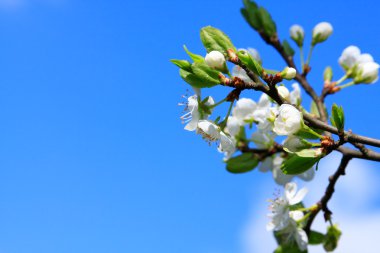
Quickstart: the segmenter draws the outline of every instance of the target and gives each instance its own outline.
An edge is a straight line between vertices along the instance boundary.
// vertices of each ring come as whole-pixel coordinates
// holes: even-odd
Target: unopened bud
[[[326,67],[324,71],[323,76],[325,82],[331,82],[333,77],[333,72],[331,67],[329,66],[327,67]]]
[[[284,79],[290,80],[294,78],[295,78],[296,74],[296,70],[295,69],[290,67],[286,67],[281,73],[281,77]]]
[[[313,28],[312,46],[313,45],[315,45],[319,43],[323,42],[332,34],[333,30],[333,28],[331,24],[327,22],[322,22],[318,24]]]
[[[290,99],[290,93],[288,89],[284,86],[278,86],[277,88],[278,94],[279,92],[280,97],[287,101],[291,100]]]
[[[299,47],[301,47],[303,46],[304,38],[304,31],[302,26],[298,25],[294,25],[290,27],[290,36],[296,43]]]
[[[221,52],[217,51],[212,51],[205,56],[205,61],[207,65],[215,69],[222,71],[225,69],[225,63],[226,61],[224,56]]]

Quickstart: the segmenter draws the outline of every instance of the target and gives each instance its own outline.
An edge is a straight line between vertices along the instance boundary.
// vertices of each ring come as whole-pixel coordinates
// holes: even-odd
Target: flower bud
[[[296,70],[295,69],[290,67],[286,67],[281,73],[281,77],[287,80],[291,80],[291,79],[295,78],[296,74]]]
[[[288,89],[284,86],[278,86],[277,88],[278,94],[279,92],[280,97],[287,101],[290,101],[290,93]]]
[[[332,34],[333,30],[333,28],[331,24],[327,22],[322,22],[318,24],[313,28],[312,45],[315,45],[319,43],[323,42]]]
[[[345,48],[342,53],[338,61],[341,66],[346,70],[348,70],[352,68],[357,62],[358,58],[359,58],[361,53],[359,48],[355,46],[350,46],[346,48]]]
[[[225,65],[226,61],[224,56],[221,52],[217,51],[212,51],[205,56],[205,61],[207,65],[218,70],[222,71],[225,69]]]
[[[323,76],[325,82],[331,82],[333,77],[333,71],[331,67],[329,66],[327,67],[326,67],[324,71]]]
[[[367,62],[363,63],[360,63],[357,68],[357,73],[355,78],[354,81],[356,84],[361,83],[370,84],[376,82],[378,79],[379,70],[380,65],[374,62]]]
[[[304,31],[302,26],[298,25],[294,25],[290,27],[290,36],[296,43],[299,47],[301,47],[303,46],[304,38]]]

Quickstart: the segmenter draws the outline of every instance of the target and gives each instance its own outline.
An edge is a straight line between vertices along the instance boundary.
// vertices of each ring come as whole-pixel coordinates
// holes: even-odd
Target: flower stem
[[[345,75],[342,77],[337,81],[336,82],[335,84],[338,85],[340,84],[348,78],[348,77],[349,76]]]
[[[224,129],[227,123],[228,118],[232,110],[232,109],[234,102],[235,101],[231,101],[228,111],[225,118],[221,124],[220,125],[221,129],[225,130]]]
[[[303,46],[300,46],[299,48],[300,54],[301,67],[302,71],[304,67],[304,55]]]
[[[356,82],[352,81],[348,83],[337,87],[341,88],[339,89],[342,89],[355,85],[355,83]]]
[[[308,55],[306,63],[306,65],[309,65],[311,59],[313,48],[314,50],[314,45],[311,45]]]
[[[219,105],[225,102],[226,100],[226,98],[214,104],[209,106],[210,109],[214,108]]]

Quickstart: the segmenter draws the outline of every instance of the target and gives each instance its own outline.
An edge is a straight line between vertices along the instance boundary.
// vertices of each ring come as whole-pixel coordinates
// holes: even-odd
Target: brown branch
[[[318,203],[316,204],[316,208],[312,211],[307,223],[305,227],[305,231],[308,235],[309,234],[311,229],[311,226],[315,218],[321,210],[324,212],[324,217],[325,221],[327,221],[331,219],[332,212],[331,211],[328,207],[327,205],[329,201],[333,195],[335,191],[335,185],[338,181],[339,177],[345,175],[346,168],[349,162],[353,157],[349,155],[343,155],[339,166],[335,173],[329,177],[329,183],[326,189],[325,193]]]
[[[297,70],[297,74],[295,78],[295,80],[299,82],[308,95],[312,98],[316,105],[317,106],[320,117],[323,122],[327,122],[327,116],[325,110],[325,108],[323,102],[312,87],[308,82],[305,74],[300,74],[298,70]],[[285,50],[277,36],[274,36],[270,38],[266,35],[261,32],[259,33],[261,37],[265,42],[273,47],[274,47],[284,60],[288,66],[297,69],[293,59],[293,57],[286,54]]]

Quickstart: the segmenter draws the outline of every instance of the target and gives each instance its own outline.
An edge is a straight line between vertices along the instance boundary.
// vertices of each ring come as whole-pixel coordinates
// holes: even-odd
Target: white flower
[[[220,130],[219,126],[218,126],[212,122],[207,120],[200,120],[197,125],[197,133],[202,135],[203,138],[210,142],[217,141],[220,139]]]
[[[282,78],[287,79],[285,80],[290,80],[294,78],[295,78],[296,74],[296,69],[295,69],[291,67],[285,67],[283,71],[281,73]]]
[[[333,28],[331,24],[327,22],[322,22],[318,24],[313,28],[312,43],[314,45],[318,43],[320,43],[324,41],[332,34],[333,30]]]
[[[250,120],[253,118],[253,114],[257,107],[256,103],[252,100],[247,98],[240,98],[237,102],[234,108],[233,107],[232,115],[238,119],[242,126],[244,123],[244,121],[249,120]]]
[[[181,121],[182,119],[183,123],[187,123],[184,128],[185,130],[192,131],[196,130],[197,126],[199,120],[203,119],[208,118],[209,115],[204,113],[202,119],[199,110],[198,97],[197,95],[193,95],[188,98],[186,103],[181,103],[178,105],[184,105],[185,107],[185,111],[186,113],[182,116],[181,117]],[[211,106],[211,105],[215,104],[214,100],[210,95],[207,100],[204,104],[207,106]]]
[[[239,120],[234,116],[229,116],[227,122],[226,129],[227,133],[231,135],[231,136],[235,136],[239,133],[241,125],[240,124]]]
[[[236,150],[236,143],[234,139],[227,136],[225,133],[221,132],[220,133],[220,143],[218,147],[218,151],[225,154],[225,156],[224,160],[228,160],[235,152]]]
[[[281,135],[289,135],[293,134],[297,132],[301,129],[302,120],[302,116],[300,111],[297,110],[294,106],[287,104],[282,104],[279,110],[279,114],[274,123],[274,128],[273,130],[276,134]]]
[[[288,201],[289,205],[294,205],[300,203],[308,192],[307,188],[304,188],[300,189],[297,193],[297,184],[293,182],[289,183],[288,182],[285,186],[285,190],[284,191],[286,200]]]
[[[288,183],[285,185],[284,196],[278,198],[274,200],[270,206],[271,214],[270,212],[268,216],[272,219],[267,225],[267,230],[271,230],[278,231],[283,229],[287,227],[290,223],[291,219],[291,215],[294,217],[299,217],[301,213],[297,212],[290,212],[289,207],[296,204],[300,203],[303,199],[307,193],[307,189],[303,188],[297,193],[297,187],[296,183]]]
[[[312,146],[305,140],[293,135],[291,135],[284,141],[283,146],[287,151],[293,152],[297,152],[304,149],[309,148]]]
[[[374,62],[374,60],[372,56],[373,55],[371,55],[367,53],[363,53],[365,54],[362,54],[358,57],[357,62],[359,64],[361,63]]]
[[[338,61],[341,66],[346,70],[348,70],[352,68],[356,65],[361,53],[359,48],[355,46],[351,45],[344,49]]]
[[[273,160],[273,167],[272,171],[273,177],[276,183],[280,185],[284,185],[292,180],[294,176],[285,174],[282,172],[281,167],[282,164],[284,159],[282,157],[278,156],[276,156]]]
[[[217,51],[212,51],[205,56],[205,61],[207,65],[211,67],[219,70],[223,70],[225,67],[225,63],[226,61],[224,56],[221,52]]]
[[[291,100],[290,99],[290,93],[288,89],[284,86],[280,85],[282,86],[278,86],[277,88],[278,94],[279,92],[280,97],[287,101]]]
[[[315,174],[314,167],[310,168],[310,169],[306,171],[301,174],[299,174],[296,176],[303,180],[306,181],[311,181],[314,177]]]
[[[273,156],[270,156],[266,158],[260,163],[259,168],[259,170],[262,172],[267,172],[272,170],[273,168]]]
[[[246,73],[244,69],[243,69],[239,66],[235,65],[232,70],[232,76],[233,76],[237,77],[245,82],[247,82],[247,83],[252,81],[248,75]]]
[[[273,136],[266,132],[258,130],[252,134],[251,139],[255,144],[258,149],[266,149],[271,148],[274,142]]]
[[[259,53],[256,49],[252,48],[248,48],[247,50],[248,52],[252,57],[253,58],[258,62],[260,63],[262,62],[261,57]]]
[[[301,101],[301,90],[298,84],[299,83],[293,83],[292,85],[293,89],[294,90],[290,92],[290,101],[291,103],[296,105],[300,105]]]
[[[370,84],[376,82],[378,79],[379,70],[380,65],[374,62],[363,62],[365,63],[360,63],[357,68],[357,73],[355,79],[354,78],[355,83],[361,83]]]
[[[196,129],[198,122],[200,119],[200,114],[198,110],[198,103],[197,96],[195,95],[189,97],[187,103],[185,104],[179,104],[181,105],[185,105],[185,109],[186,113],[182,116],[181,117],[181,121],[182,119],[184,123],[187,123],[184,129],[189,131],[193,131]]]
[[[297,45],[301,47],[303,45],[304,37],[304,31],[302,26],[296,24],[290,27],[290,36],[297,44]]]

